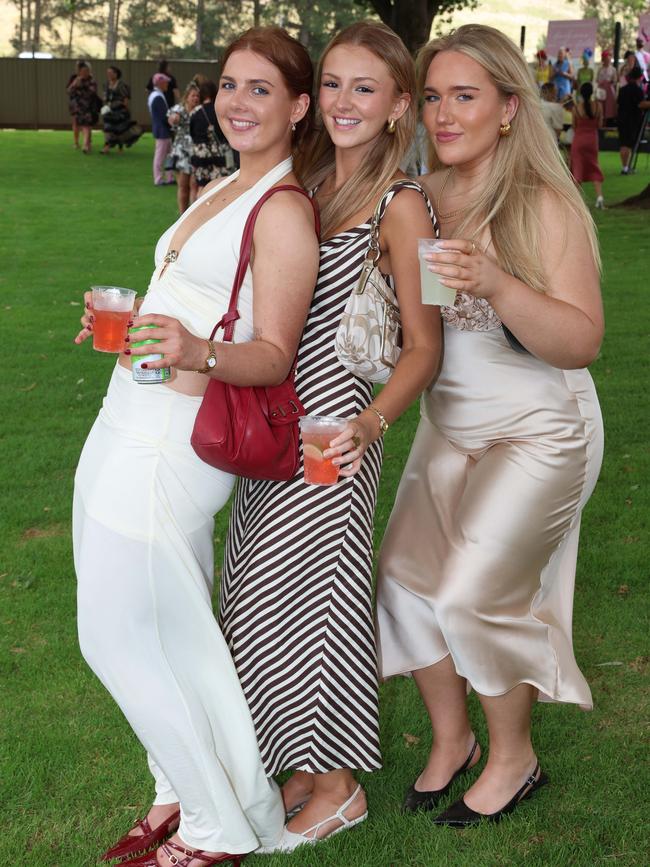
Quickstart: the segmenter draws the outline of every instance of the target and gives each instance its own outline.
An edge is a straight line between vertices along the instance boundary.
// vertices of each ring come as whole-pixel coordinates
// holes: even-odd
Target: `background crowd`
[[[555,62],[551,61],[544,50],[537,51],[535,77],[540,93],[545,121],[561,145],[568,145],[570,167],[576,183],[593,182],[596,193],[596,208],[604,208],[602,185],[604,177],[598,161],[599,139],[598,130],[604,127],[615,127],[618,131],[622,175],[633,173],[632,155],[644,123],[645,113],[650,107],[648,92],[650,81],[650,54],[645,49],[644,39],[637,38],[635,50],[626,50],[619,71],[612,63],[612,53],[608,49],[602,52],[601,64],[596,74],[592,64],[593,53],[589,48],[582,53],[579,68],[573,63],[570,48],[559,48]]]
[[[238,155],[230,147],[219,126],[214,109],[216,84],[201,73],[194,75],[182,94],[166,59],[162,59],[147,84],[148,106],[155,145],[152,165],[153,183],[157,186],[177,185],[179,213],[183,213],[195,199],[199,190],[214,179],[231,173],[238,167]],[[131,117],[129,106],[131,91],[118,66],[111,65],[106,68],[106,81],[101,92],[88,61],[79,60],[68,82],[67,89],[72,124],[74,147],[79,149],[82,136],[82,152],[89,155],[92,145],[92,128],[101,120],[105,143],[100,153],[107,156],[114,147],[120,152],[134,144],[143,133],[142,127]]]

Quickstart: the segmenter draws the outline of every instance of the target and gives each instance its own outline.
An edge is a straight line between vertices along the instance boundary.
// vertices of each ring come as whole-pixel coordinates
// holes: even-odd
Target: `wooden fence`
[[[67,59],[34,59],[0,58],[0,128],[57,129],[68,128],[71,124],[66,86],[75,66],[74,61]],[[107,60],[98,59],[88,61],[98,85],[98,93],[102,96],[106,77],[106,67],[113,64],[121,68],[123,80],[131,87],[131,100],[130,107],[132,115],[144,128],[150,128],[150,121],[147,105],[146,83],[157,68],[155,62],[138,60]],[[219,66],[217,62],[175,60],[169,64],[182,92],[194,74],[201,73],[217,81]]]

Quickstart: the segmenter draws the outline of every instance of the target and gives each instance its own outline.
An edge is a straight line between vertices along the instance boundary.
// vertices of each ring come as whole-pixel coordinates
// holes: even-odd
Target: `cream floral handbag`
[[[425,200],[438,235],[432,208],[425,192],[416,182],[407,179],[393,183],[382,195],[371,220],[369,244],[358,282],[349,298],[335,337],[335,351],[341,364],[358,377],[374,383],[386,383],[390,378],[399,358],[401,350],[401,320],[397,297],[393,286],[380,272],[378,265],[381,255],[380,242],[380,224],[386,208],[396,193],[405,188],[413,189],[421,193]]]

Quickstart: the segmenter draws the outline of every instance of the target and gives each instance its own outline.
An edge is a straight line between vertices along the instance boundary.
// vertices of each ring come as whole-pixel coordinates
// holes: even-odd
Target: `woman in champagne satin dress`
[[[454,307],[443,307],[444,359],[438,377],[422,397],[421,419],[383,542],[378,581],[378,627],[382,676],[412,672],[430,715],[434,738],[428,764],[406,794],[405,809],[440,811],[452,781],[478,763],[481,754],[466,713],[466,690],[476,690],[487,720],[491,748],[486,766],[466,794],[433,821],[460,827],[500,818],[546,782],[531,743],[530,716],[534,699],[592,707],[590,690],[575,661],[571,638],[573,592],[581,513],[596,483],[602,459],[603,434],[598,399],[586,366],[596,357],[603,332],[598,253],[592,221],[544,125],[535,89],[520,51],[502,34],[488,27],[469,25],[424,47],[419,60],[425,103],[423,118],[435,148],[434,172],[422,181],[435,204],[446,249],[429,257],[431,271],[457,293]]]

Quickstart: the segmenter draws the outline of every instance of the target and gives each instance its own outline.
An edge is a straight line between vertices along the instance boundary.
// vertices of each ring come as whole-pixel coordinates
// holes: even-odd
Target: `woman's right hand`
[[[94,322],[94,312],[92,306],[92,291],[88,291],[84,293],[84,302],[85,308],[84,313],[81,318],[82,329],[75,338],[74,342],[79,345],[92,335]]]
[[[93,332],[94,322],[94,311],[92,305],[92,291],[85,291],[84,298],[85,311],[81,318],[82,329],[74,339],[74,342],[79,345],[91,336]],[[136,298],[133,312],[133,316],[137,316],[140,306],[145,298]]]

